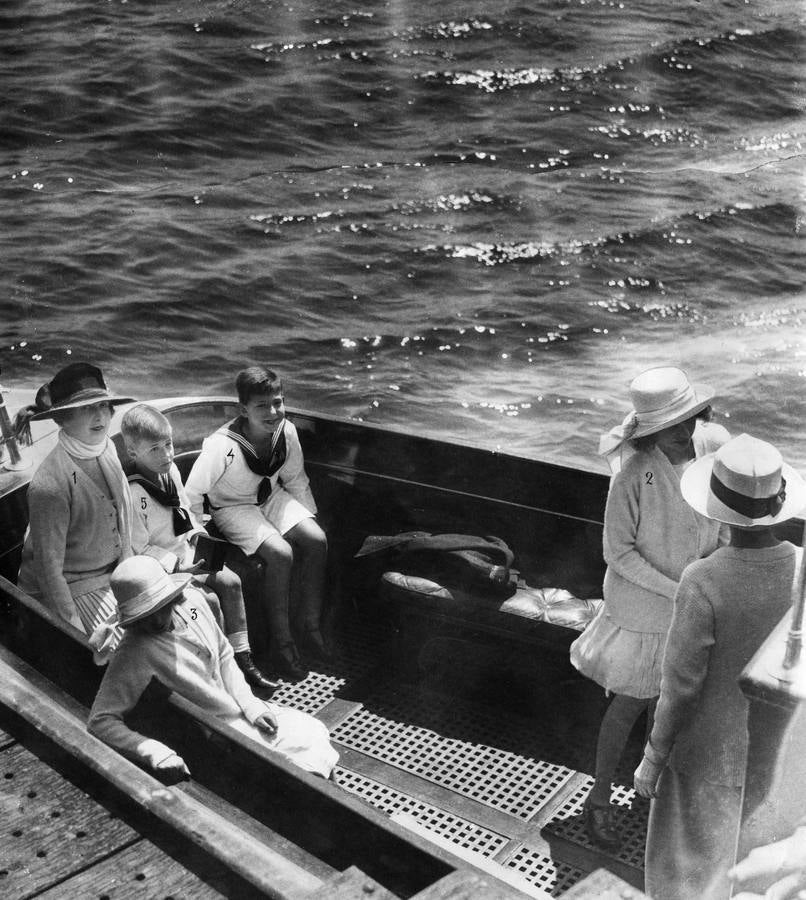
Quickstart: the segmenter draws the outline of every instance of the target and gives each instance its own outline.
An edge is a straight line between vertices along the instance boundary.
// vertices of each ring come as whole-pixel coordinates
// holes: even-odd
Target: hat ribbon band
[[[781,478],[781,486],[778,492],[771,496],[759,498],[748,497],[729,488],[712,472],[710,482],[710,488],[715,497],[731,509],[739,514],[751,519],[759,519],[769,516],[776,517],[782,508],[786,498],[786,481],[784,477]]]

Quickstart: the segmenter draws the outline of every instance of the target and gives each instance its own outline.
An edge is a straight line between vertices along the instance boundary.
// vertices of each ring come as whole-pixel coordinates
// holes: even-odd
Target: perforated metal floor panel
[[[496,718],[457,700],[422,694],[410,687],[379,691],[366,701],[366,707],[357,711],[334,730],[333,737],[346,746],[424,778],[472,799],[523,819],[529,819],[573,774],[573,770],[540,758],[534,737],[523,733],[521,724],[501,716]],[[520,745],[521,751],[502,749]]]
[[[616,784],[611,795],[611,802],[615,810],[615,822],[622,839],[622,845],[618,852],[614,854],[614,858],[638,870],[643,870],[648,812],[648,804],[641,802],[640,798],[635,802],[634,790]],[[595,849],[584,828],[583,809],[584,801],[593,783],[593,778],[587,780],[570,796],[545,827],[545,831],[584,847]]]
[[[282,682],[272,697],[274,701],[314,715],[343,691],[345,687],[360,680],[376,667],[388,639],[388,633],[369,624],[355,622],[337,632],[333,640],[336,659],[332,665],[316,667],[305,680],[296,684]]]
[[[337,773],[340,785],[352,793],[356,794],[387,814],[406,813],[412,816],[423,826],[463,848],[491,857],[507,844],[506,837],[426,803],[352,771],[337,766]]]
[[[537,851],[522,845],[506,863],[508,867],[514,869],[531,883],[555,897],[559,896],[570,888],[586,874],[577,868],[554,860]]]

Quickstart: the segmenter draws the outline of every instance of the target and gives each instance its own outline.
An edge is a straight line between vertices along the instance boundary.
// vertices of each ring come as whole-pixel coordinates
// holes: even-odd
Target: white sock
[[[236,653],[250,650],[250,646],[247,631],[242,631],[229,634],[227,638],[232,647],[233,651]]]

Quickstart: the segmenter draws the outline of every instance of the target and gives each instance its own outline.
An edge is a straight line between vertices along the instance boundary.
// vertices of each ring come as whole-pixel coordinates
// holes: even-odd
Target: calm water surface
[[[264,362],[285,375],[288,403],[590,468],[604,468],[595,453],[599,433],[623,417],[629,378],[650,364],[673,363],[718,389],[717,416],[733,432],[745,430],[776,442],[793,463],[806,469],[803,429],[806,377],[804,227],[804,6],[789,0],[487,2],[201,2],[7,0],[0,9],[0,362],[4,384],[37,386],[69,359],[92,358],[103,366],[113,387],[143,396],[232,391],[233,374],[245,364]]]

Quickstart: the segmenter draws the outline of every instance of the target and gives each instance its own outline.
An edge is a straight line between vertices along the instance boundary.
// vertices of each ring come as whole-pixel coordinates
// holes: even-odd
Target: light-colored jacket
[[[789,608],[798,553],[793,545],[785,541],[777,546],[764,548],[721,547],[707,559],[697,561],[685,570],[675,600],[675,609],[663,661],[661,691],[650,739],[652,759],[658,762],[668,758],[672,768],[716,784],[741,786],[746,771],[748,703],[737,682],[742,670]]]
[[[91,733],[129,757],[146,762],[153,768],[175,751],[158,741],[148,738],[129,728],[124,721],[124,716],[133,709],[152,678],[156,678],[161,684],[210,713],[226,719],[242,715],[252,724],[268,707],[253,695],[234,659],[232,648],[215,622],[203,596],[197,589],[188,586],[184,593],[184,599],[173,608],[173,615],[184,629],[148,635],[130,627],[112,657],[90,712],[88,728]]]
[[[607,613],[618,626],[636,632],[665,633],[671,621],[674,595],[683,571],[688,564],[713,552],[727,537],[727,529],[695,512],[684,500],[681,494],[678,474],[660,449],[654,447],[649,450],[636,452],[612,480],[606,506],[603,545],[604,557],[607,564],[603,592]]]

